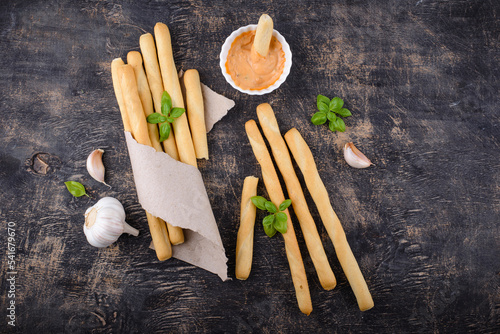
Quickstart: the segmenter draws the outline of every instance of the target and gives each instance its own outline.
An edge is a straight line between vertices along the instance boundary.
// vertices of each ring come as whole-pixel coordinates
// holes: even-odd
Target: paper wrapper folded
[[[197,168],[177,161],[164,152],[157,152],[154,148],[137,143],[132,137],[131,132],[125,132],[126,141],[130,157],[139,202],[144,209],[153,215],[159,217],[173,225],[184,228],[185,238],[184,244],[173,246],[173,257],[187,262],[216,274],[223,280],[227,280],[227,259],[217,225],[201,175]],[[234,106],[234,102],[214,92],[202,84],[202,91],[204,96],[207,131]]]

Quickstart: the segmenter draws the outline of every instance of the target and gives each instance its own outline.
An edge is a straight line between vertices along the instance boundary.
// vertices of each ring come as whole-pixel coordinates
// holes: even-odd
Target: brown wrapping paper
[[[144,209],[153,215],[159,217],[173,225],[184,228],[186,242],[173,247],[173,257],[207,270],[218,275],[223,280],[227,280],[227,260],[216,222],[200,172],[197,168],[175,160],[165,153],[157,152],[154,148],[139,144],[133,139],[130,132],[124,132],[131,162],[139,202]],[[202,91],[204,97],[207,132],[234,106],[234,102],[214,92],[209,88],[202,84]]]
[[[222,117],[226,115],[229,110],[235,106],[235,102],[223,96],[218,94],[202,83],[201,82],[201,86],[204,104],[205,110],[205,121],[207,133],[211,130],[215,123],[219,121]]]

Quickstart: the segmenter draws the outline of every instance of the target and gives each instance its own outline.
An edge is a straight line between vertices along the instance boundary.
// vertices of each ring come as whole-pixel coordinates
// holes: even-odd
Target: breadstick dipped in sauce
[[[243,89],[254,90],[259,90],[264,89],[274,84],[280,77],[284,70],[285,64],[285,53],[280,42],[273,35],[273,21],[267,14],[263,14],[260,18],[256,31],[251,31],[245,32],[236,38],[232,44],[227,57],[226,70],[237,86]]]

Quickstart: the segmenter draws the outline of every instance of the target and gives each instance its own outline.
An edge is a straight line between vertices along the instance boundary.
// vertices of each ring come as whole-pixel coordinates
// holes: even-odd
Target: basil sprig
[[[86,192],[85,188],[81,183],[74,181],[66,181],[65,184],[68,190],[73,196],[78,197],[85,195],[88,197],[90,197]]]
[[[337,131],[341,132],[345,132],[345,125],[344,120],[340,117],[347,117],[352,115],[349,109],[343,108],[344,102],[341,98],[337,97],[332,98],[331,100],[327,97],[320,94],[317,97],[317,107],[319,111],[312,116],[311,121],[314,125],[320,125],[325,123],[329,120],[329,129],[333,132]]]
[[[180,108],[172,107],[172,101],[170,96],[167,91],[164,91],[162,95],[161,102],[161,113],[154,113],[150,114],[147,118],[147,122],[152,124],[156,124],[161,123],[159,127],[159,134],[160,136],[159,141],[161,142],[165,140],[169,137],[171,130],[171,123],[172,123],[185,112],[185,108]]]
[[[281,212],[287,209],[291,204],[290,198],[282,202],[278,207],[273,203],[265,198],[261,196],[252,196],[251,199],[252,203],[259,209],[268,211],[270,214],[265,217],[262,221],[265,233],[270,237],[273,237],[277,231],[283,234],[287,232],[287,222],[288,218],[285,212]]]

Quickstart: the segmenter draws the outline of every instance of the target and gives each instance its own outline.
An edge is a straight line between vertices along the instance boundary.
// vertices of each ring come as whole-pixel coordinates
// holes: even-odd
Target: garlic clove
[[[344,157],[347,163],[351,166],[355,168],[366,168],[372,165],[371,161],[361,152],[356,148],[352,142],[350,142],[345,144],[343,149]]]
[[[104,152],[104,150],[100,149],[96,149],[88,156],[86,164],[87,169],[91,177],[100,182],[110,187],[108,184],[106,184],[104,180],[105,170],[102,160],[102,156]]]
[[[121,234],[126,233],[137,236],[140,232],[125,222],[125,212],[122,205],[117,199],[110,197],[104,197],[91,207],[86,210],[85,215],[84,233],[85,233],[87,240],[91,245],[100,248],[109,246],[117,240]]]

